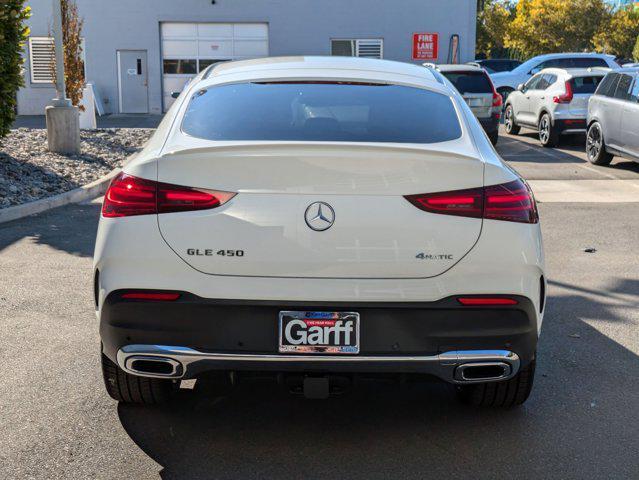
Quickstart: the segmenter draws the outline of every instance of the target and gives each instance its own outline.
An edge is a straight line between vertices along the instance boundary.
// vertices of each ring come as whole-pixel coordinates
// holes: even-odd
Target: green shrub
[[[635,45],[633,51],[633,58],[635,62],[639,62],[639,35],[636,40]]]
[[[1,0],[0,5],[0,138],[6,136],[15,118],[16,94],[19,87],[23,85],[23,74],[22,67],[23,61],[22,52],[25,41],[29,34],[29,30],[24,21],[30,16],[30,7],[24,7],[25,0]]]

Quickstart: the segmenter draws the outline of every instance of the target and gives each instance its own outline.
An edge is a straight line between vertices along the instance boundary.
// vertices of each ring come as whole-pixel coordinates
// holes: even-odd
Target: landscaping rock
[[[11,131],[9,135],[0,141],[0,208],[5,208],[65,192],[97,180],[117,167],[121,167],[127,157],[141,149],[155,130],[138,128],[81,130],[81,154],[68,156],[51,153],[47,149],[46,129],[36,129],[20,128]]]

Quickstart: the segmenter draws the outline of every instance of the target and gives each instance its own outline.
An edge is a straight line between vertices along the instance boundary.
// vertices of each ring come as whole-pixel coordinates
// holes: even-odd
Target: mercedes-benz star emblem
[[[335,220],[335,213],[332,207],[326,203],[322,202],[315,202],[307,207],[305,214],[305,219],[308,226],[315,231],[324,231],[330,228],[333,224]]]

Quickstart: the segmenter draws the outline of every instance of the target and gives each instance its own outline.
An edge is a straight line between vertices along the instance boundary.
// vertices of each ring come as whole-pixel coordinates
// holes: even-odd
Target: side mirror
[[[534,75],[540,72],[541,70],[541,68],[537,67],[535,67],[531,69],[529,73],[530,75]]]
[[[519,84],[516,89],[518,91],[522,92],[526,89],[525,88],[524,84]]]
[[[171,96],[172,98],[177,99],[179,96],[181,92],[177,91],[173,91],[172,93],[171,91]]]

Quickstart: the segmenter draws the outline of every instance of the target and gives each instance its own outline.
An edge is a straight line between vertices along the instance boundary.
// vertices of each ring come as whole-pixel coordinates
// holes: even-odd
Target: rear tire
[[[540,117],[539,123],[539,138],[542,146],[549,148],[555,147],[559,142],[559,134],[556,128],[552,124],[552,120],[549,114],[545,113]]]
[[[520,131],[521,127],[518,126],[515,122],[514,111],[512,105],[508,104],[506,107],[504,114],[504,125],[506,133],[513,135],[517,135]]]
[[[602,131],[601,126],[598,122],[594,122],[589,128],[587,134],[586,151],[589,162],[593,164],[602,166],[610,164],[614,156],[606,151],[605,144]]]
[[[493,146],[496,146],[499,138],[498,132],[496,129],[496,131],[490,133],[488,136]]]
[[[534,380],[535,366],[534,359],[528,366],[520,370],[514,377],[507,381],[458,386],[457,391],[458,397],[463,403],[476,406],[509,408],[523,404],[528,398],[531,392]]]
[[[169,380],[141,377],[129,374],[124,371],[116,364],[102,353],[102,369],[105,386],[108,393],[113,399],[119,402],[152,405],[165,403],[170,399],[173,381]]]

